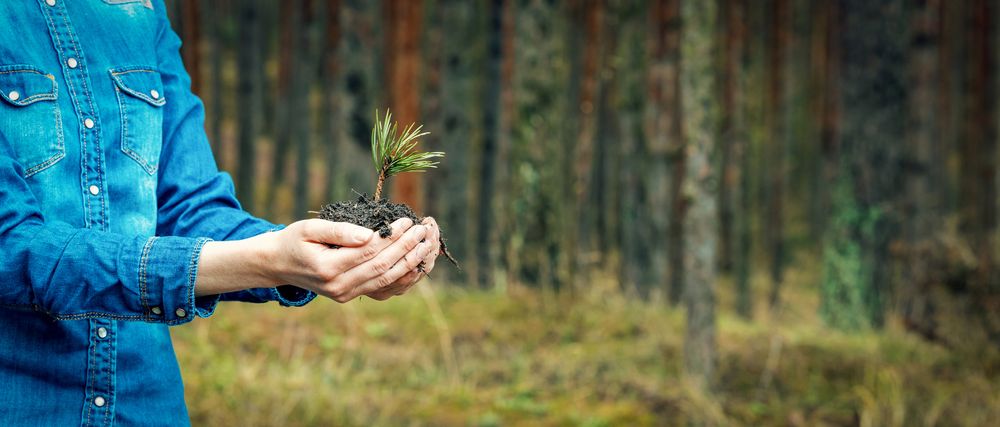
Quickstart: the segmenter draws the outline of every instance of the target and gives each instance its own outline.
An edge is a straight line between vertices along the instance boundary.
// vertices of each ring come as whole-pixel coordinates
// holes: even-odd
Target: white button
[[[95,405],[99,407],[103,407],[104,406],[106,402],[104,398],[100,396],[96,396],[93,401]]]
[[[162,314],[162,309],[161,311],[160,307],[152,307],[151,310],[152,313],[156,315],[158,315]]]
[[[46,4],[49,6],[55,6],[56,2],[56,0],[46,0]]]
[[[86,128],[91,129],[95,126],[95,124],[93,120],[89,118],[87,118],[86,120],[85,118],[84,124]]]
[[[69,58],[67,61],[67,65],[71,68],[76,68],[78,64],[78,61],[74,58]]]
[[[178,317],[182,318],[186,317],[186,311],[182,308],[178,308],[175,312],[175,313]]]
[[[107,337],[108,333],[106,328],[102,327],[99,327],[97,331],[97,333],[98,337],[102,339]]]
[[[8,95],[9,99],[12,101],[16,101],[20,98],[20,94],[16,91],[11,91]]]
[[[89,192],[93,195],[95,196],[99,194],[100,190],[96,185],[91,185],[89,188]]]
[[[159,93],[157,90],[154,89],[150,91],[150,94],[153,99],[159,99],[160,94]]]

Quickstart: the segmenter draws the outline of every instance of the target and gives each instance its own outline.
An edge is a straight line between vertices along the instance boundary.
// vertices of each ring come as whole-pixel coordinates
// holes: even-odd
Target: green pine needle
[[[378,183],[375,198],[380,197],[382,185],[387,178],[400,173],[409,172],[423,172],[429,168],[435,168],[438,163],[431,159],[445,156],[443,152],[423,152],[415,150],[420,138],[429,134],[429,132],[421,132],[423,127],[410,124],[400,134],[397,122],[393,122],[391,113],[387,110],[383,121],[379,116],[377,109],[371,137],[372,154],[374,166],[378,175]]]

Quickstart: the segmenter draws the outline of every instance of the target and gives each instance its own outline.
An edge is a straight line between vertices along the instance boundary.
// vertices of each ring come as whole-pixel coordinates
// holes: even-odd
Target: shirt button
[[[86,120],[85,118],[84,124],[86,128],[91,129],[95,126],[95,122],[92,119],[88,118]]]
[[[12,101],[16,101],[20,98],[20,94],[16,91],[11,91],[8,95],[9,99]]]
[[[162,314],[162,311],[160,307],[152,307],[151,310],[152,313],[156,315],[158,315]]]
[[[69,58],[67,61],[67,65],[71,68],[75,68],[78,66],[78,62],[77,59],[73,58]]]
[[[158,91],[154,89],[150,91],[150,94],[153,99],[159,99],[160,95]]]
[[[102,339],[107,337],[108,333],[106,328],[102,327],[99,327],[97,331],[97,336]]]
[[[178,308],[175,312],[175,313],[178,317],[182,318],[186,317],[186,311],[182,308]]]
[[[89,192],[93,195],[95,196],[99,194],[100,190],[96,185],[91,185],[89,188]]]
[[[46,4],[49,6],[55,6],[56,2],[56,0],[46,0]]]
[[[96,396],[93,401],[94,405],[98,406],[99,407],[103,407],[106,403],[105,399],[100,396]]]

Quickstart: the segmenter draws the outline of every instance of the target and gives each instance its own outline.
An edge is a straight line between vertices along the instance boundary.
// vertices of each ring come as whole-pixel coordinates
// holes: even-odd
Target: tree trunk
[[[261,116],[260,111],[262,104],[261,94],[262,90],[262,42],[258,0],[247,0],[239,6],[239,33],[242,46],[237,52],[238,67],[245,72],[238,73],[238,91],[240,100],[237,104],[238,138],[238,161],[236,185],[238,199],[245,209],[252,212],[256,205],[255,191],[257,155],[256,148],[260,129],[259,124]]]
[[[722,185],[719,190],[720,200],[720,257],[726,257],[729,261],[720,261],[720,268],[731,268],[734,273],[737,297],[737,313],[749,319],[752,314],[752,296],[749,282],[751,233],[750,224],[750,207],[749,150],[743,112],[745,107],[743,83],[746,57],[746,22],[747,0],[726,0],[725,6],[720,9],[720,24],[724,29],[722,80],[722,114],[720,124],[720,141],[724,147],[720,154],[725,158],[720,162],[723,176]]]
[[[653,0],[651,14],[653,30],[648,33],[652,38],[650,45],[652,49],[649,71],[648,107],[646,157],[648,168],[645,175],[645,186],[647,193],[647,209],[644,215],[649,224],[648,237],[651,243],[647,245],[650,259],[648,271],[644,281],[647,284],[668,284],[665,288],[671,303],[678,304],[683,286],[683,222],[684,205],[680,190],[684,169],[683,141],[680,114],[681,109],[679,69],[680,41],[681,37],[680,0]]]
[[[765,242],[770,262],[771,287],[768,300],[772,309],[776,308],[780,301],[780,292],[783,279],[783,269],[785,253],[784,209],[786,169],[786,144],[787,140],[786,117],[786,54],[789,43],[789,0],[770,0],[766,28],[767,33],[766,84],[766,110],[767,133],[764,166],[766,177],[766,211]]]
[[[419,0],[388,0],[384,6],[386,45],[384,60],[386,75],[387,99],[395,120],[403,127],[419,121],[420,107],[419,79],[421,74],[420,37],[422,30],[423,2]],[[392,183],[392,196],[395,201],[407,204],[417,212],[422,212],[421,173],[407,173],[394,177]]]
[[[498,141],[500,132],[499,121],[501,112],[502,54],[504,0],[490,0],[487,15],[488,24],[487,29],[485,91],[482,102],[484,106],[482,112],[483,142],[479,162],[480,177],[478,194],[480,199],[476,230],[477,234],[476,250],[477,254],[477,282],[480,288],[485,288],[493,284],[493,278],[497,254],[494,236],[497,206],[495,198],[496,190]]]
[[[200,8],[204,6],[197,0],[181,0],[179,5],[181,14],[181,22],[182,22],[180,34],[183,43],[181,51],[183,63],[191,78],[191,89],[196,94],[202,94],[202,90],[201,43],[201,28],[200,19],[201,15]]]
[[[935,256],[934,237],[944,228],[939,203],[941,197],[935,193],[940,187],[933,181],[933,163],[944,160],[935,157],[940,141],[941,134],[936,117],[939,104],[937,96],[940,16],[940,0],[908,0],[910,9],[909,70],[911,93],[908,107],[907,146],[903,153],[903,165],[904,198],[901,208],[904,241],[903,266],[899,292],[900,309],[905,325],[927,336],[934,333],[932,300],[929,295],[934,274],[928,267]]]
[[[343,119],[341,115],[341,69],[339,62],[341,55],[341,0],[330,0],[325,6],[326,10],[324,43],[321,50],[322,60],[322,133],[321,144],[325,147],[327,179],[324,193],[328,200],[342,200],[347,198],[346,167],[348,163],[342,136]]]
[[[213,4],[202,6],[201,10],[202,14],[201,19],[203,33],[207,35],[207,55],[210,69],[207,78],[208,93],[206,105],[206,125],[212,150],[216,157],[216,163],[220,162],[221,127],[223,122],[222,83],[222,59],[227,52],[223,29],[223,20],[229,19],[228,13],[223,10],[224,2],[219,2]]]
[[[995,25],[997,5],[995,0],[973,0],[968,5],[967,36],[969,65],[968,63],[965,92],[966,99],[962,137],[959,149],[961,161],[959,211],[960,229],[977,255],[977,268],[972,282],[973,290],[982,312],[986,314],[988,331],[995,337],[1000,337],[1000,316],[995,313],[1000,304],[1000,289],[995,258],[997,223],[997,101],[996,50],[997,46]]]
[[[843,19],[842,43],[841,104],[850,107],[844,109],[839,163],[833,199],[833,216],[823,254],[824,268],[821,287],[821,312],[828,323],[838,328],[851,329],[883,326],[886,296],[890,278],[888,245],[896,232],[897,223],[894,214],[894,195],[898,185],[898,150],[903,137],[905,117],[905,90],[903,79],[905,25],[901,0],[886,0],[875,2],[864,0],[844,0],[840,12]]]
[[[717,210],[718,172],[715,168],[717,108],[712,70],[716,35],[717,5],[716,0],[684,1],[680,10],[684,25],[681,38],[680,74],[683,90],[682,96],[687,162],[683,195],[689,204],[689,210],[684,218],[685,272],[684,302],[687,317],[684,350],[684,373],[704,391],[711,391],[717,360],[715,314],[715,289],[717,262],[718,223]]]

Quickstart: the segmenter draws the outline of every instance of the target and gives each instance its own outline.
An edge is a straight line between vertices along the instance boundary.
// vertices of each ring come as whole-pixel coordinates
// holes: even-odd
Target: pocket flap
[[[117,87],[122,91],[128,94],[144,101],[154,106],[159,107],[165,104],[163,89],[161,78],[159,73],[149,68],[127,68],[123,69],[111,70],[111,75]]]
[[[12,105],[20,107],[29,105],[36,102],[46,100],[57,100],[56,82],[53,76],[42,72],[34,67],[24,65],[0,66],[0,97]]]

